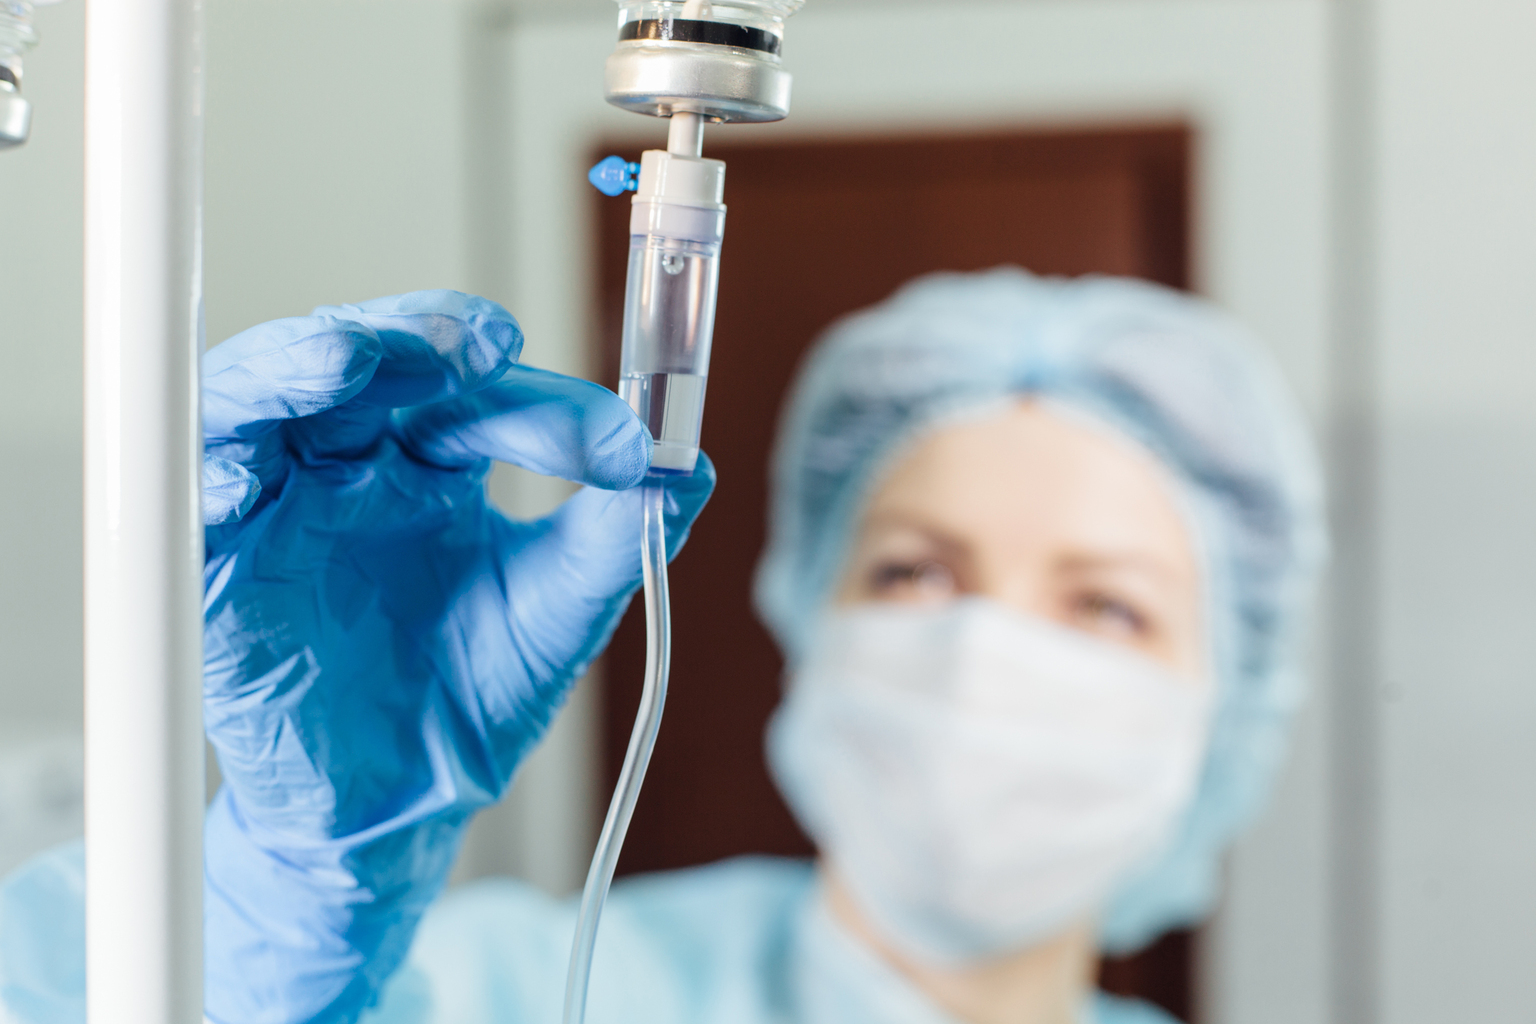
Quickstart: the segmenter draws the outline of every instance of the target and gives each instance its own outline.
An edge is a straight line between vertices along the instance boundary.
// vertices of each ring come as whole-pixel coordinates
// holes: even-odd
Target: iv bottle
[[[720,252],[726,212],[723,203],[724,162],[661,151],[644,152],[629,225],[631,236],[623,327],[620,393],[650,429],[653,440],[652,474],[691,474],[697,459],[715,311]]]
[[[783,32],[783,21],[803,6],[804,0],[720,0],[716,2],[690,3],[685,0],[618,0],[620,8],[620,39],[634,39],[639,37],[633,28],[643,22],[664,22],[676,19],[713,21],[727,25],[747,27],[773,35],[772,52],[776,57]],[[633,26],[627,34],[624,26]]]
[[[28,0],[0,0],[0,150],[26,142],[29,135],[31,112],[30,104],[20,94],[22,79],[22,55],[37,43],[37,34],[32,24],[33,4]]]

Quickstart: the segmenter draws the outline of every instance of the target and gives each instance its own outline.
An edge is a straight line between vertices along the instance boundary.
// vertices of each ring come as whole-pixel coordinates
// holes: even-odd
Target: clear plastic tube
[[[617,785],[604,822],[583,891],[566,982],[563,1024],[583,1024],[592,959],[599,921],[615,871],[616,865],[656,740],[664,706],[669,672],[671,635],[664,519],[664,489],[657,483],[647,483],[643,495],[644,517],[642,539],[642,557],[647,638],[645,675],[640,705]]]

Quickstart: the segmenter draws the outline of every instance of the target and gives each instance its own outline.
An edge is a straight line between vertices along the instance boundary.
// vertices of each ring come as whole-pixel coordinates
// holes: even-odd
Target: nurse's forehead
[[[865,525],[874,528],[921,528],[953,533],[984,533],[1000,540],[1031,541],[1046,527],[1061,540],[1093,547],[1135,552],[1148,546],[1165,547],[1184,527],[1167,473],[1152,457],[1104,429],[1036,401],[1023,401],[984,417],[942,427],[918,442],[894,465],[872,497]]]

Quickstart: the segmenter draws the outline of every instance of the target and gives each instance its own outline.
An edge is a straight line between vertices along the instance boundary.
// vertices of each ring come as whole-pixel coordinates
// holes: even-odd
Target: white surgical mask
[[[982,599],[968,598],[935,609],[873,603],[830,615],[769,727],[769,761],[779,788],[878,931],[907,955],[950,964],[1027,947],[1096,911],[1126,872],[1160,849],[1190,797],[1203,759],[1211,696],[1205,681],[1184,677],[1133,651]]]

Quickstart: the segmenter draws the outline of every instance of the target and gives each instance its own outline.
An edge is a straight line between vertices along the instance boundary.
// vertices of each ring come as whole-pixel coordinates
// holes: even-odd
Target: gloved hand
[[[515,320],[495,303],[451,292],[420,292],[263,324],[212,349],[204,360],[204,416],[208,454],[207,543],[205,618],[205,719],[225,779],[206,824],[206,1013],[217,1024],[354,1021],[404,956],[420,915],[443,885],[469,817],[496,799],[610,633],[640,581],[641,491],[652,442],[623,401],[596,385],[515,364],[523,339]],[[588,484],[546,520],[511,522],[488,504],[483,484],[493,458]],[[713,487],[713,471],[703,459],[699,471],[668,486],[668,550],[674,554]]]

